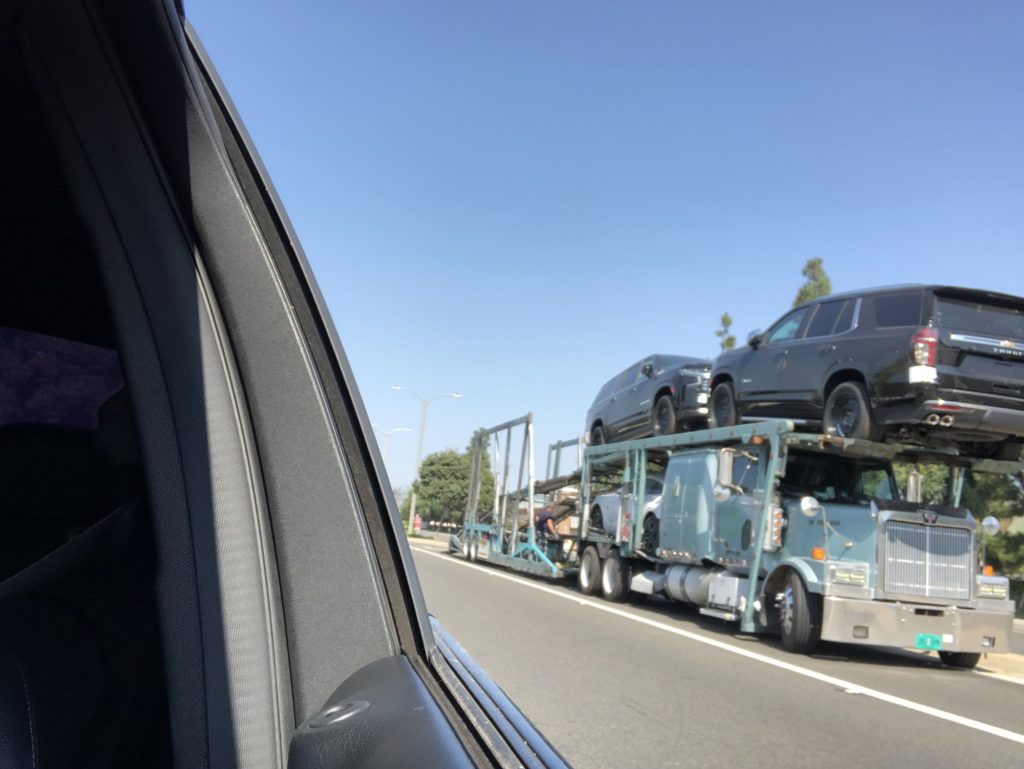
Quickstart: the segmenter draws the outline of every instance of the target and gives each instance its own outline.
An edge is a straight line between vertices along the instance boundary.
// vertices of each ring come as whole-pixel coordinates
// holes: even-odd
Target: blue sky
[[[431,405],[425,451],[464,447],[474,429],[534,411],[539,446],[580,433],[589,401],[603,382],[650,351],[713,356],[718,317],[730,311],[737,336],[767,325],[791,304],[806,260],[820,255],[836,290],[902,282],[942,282],[1024,293],[1024,45],[1024,4],[1017,2],[601,2],[597,0],[514,2],[234,2],[192,0],[185,5],[260,152],[316,272],[376,428],[413,427],[392,437],[387,467],[396,486],[412,480],[420,404],[389,386],[402,384],[427,396],[457,390],[466,396]]]

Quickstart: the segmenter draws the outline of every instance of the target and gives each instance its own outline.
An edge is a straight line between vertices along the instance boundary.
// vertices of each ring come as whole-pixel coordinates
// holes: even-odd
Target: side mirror
[[[763,331],[760,329],[756,329],[748,334],[747,343],[752,349],[756,349],[763,343]]]
[[[817,499],[811,496],[803,496],[800,501],[800,507],[802,514],[809,518],[814,518],[820,516],[823,510],[823,507]]]
[[[1000,529],[999,522],[994,516],[986,516],[982,521],[982,531],[988,536],[992,536],[998,534]]]
[[[644,375],[649,378],[653,378],[654,370],[653,364],[648,363],[643,365],[641,372]]]

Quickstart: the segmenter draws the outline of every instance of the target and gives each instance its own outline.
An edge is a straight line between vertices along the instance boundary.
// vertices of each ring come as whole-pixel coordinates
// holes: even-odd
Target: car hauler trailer
[[[575,537],[549,536],[535,526],[537,495],[547,496],[546,507],[556,523],[577,512],[579,471],[559,476],[563,449],[581,447],[579,440],[561,441],[549,446],[547,467],[549,479],[539,482],[535,479],[532,413],[477,432],[471,442],[471,473],[467,505],[461,530],[449,539],[449,552],[459,552],[470,561],[485,561],[517,571],[555,579],[574,576],[578,562]],[[488,500],[480,498],[485,459],[490,457],[495,478],[493,499]],[[512,464],[514,452],[519,454],[518,471]],[[513,474],[517,480],[511,485]]]
[[[779,420],[589,447],[584,451],[580,490],[582,517],[578,545],[580,591],[622,601],[630,591],[663,596],[698,607],[703,614],[738,623],[744,632],[780,632],[786,649],[809,653],[819,640],[937,650],[945,663],[965,668],[977,663],[980,653],[1007,651],[1013,613],[1007,578],[984,575],[980,569],[975,518],[959,504],[966,470],[1007,473],[1020,471],[1020,463],[964,459],[951,452],[797,433],[792,422]],[[900,498],[893,471],[893,460],[916,463],[937,462],[950,467],[947,506]],[[616,518],[593,525],[595,498],[611,493],[620,495]],[[653,507],[648,500],[646,477],[655,471],[663,478],[661,499]]]

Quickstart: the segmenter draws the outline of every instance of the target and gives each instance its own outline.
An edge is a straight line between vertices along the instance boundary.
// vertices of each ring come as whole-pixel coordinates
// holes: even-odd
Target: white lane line
[[[654,620],[624,611],[613,606],[559,590],[490,568],[485,568],[450,556],[444,552],[439,552],[413,547],[415,551],[444,560],[449,563],[476,570],[492,577],[503,579],[570,601],[670,633],[709,646],[814,680],[829,684],[848,693],[861,695],[1018,743],[1024,745],[1024,734],[1012,731],[889,694],[723,642]]]

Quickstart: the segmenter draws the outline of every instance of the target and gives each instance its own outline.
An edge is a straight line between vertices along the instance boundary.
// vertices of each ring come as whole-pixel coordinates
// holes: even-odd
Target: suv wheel
[[[733,426],[737,424],[738,419],[732,382],[724,381],[715,386],[711,393],[709,415],[709,423],[712,428]]]
[[[823,432],[836,437],[875,440],[880,436],[872,416],[866,392],[862,384],[858,382],[843,382],[836,386],[826,401],[823,416]]]
[[[605,442],[603,427],[599,425],[592,428],[590,438],[590,445],[603,445]]]
[[[658,436],[671,434],[676,432],[677,423],[675,409],[670,396],[668,395],[663,395],[657,399],[652,414],[652,427],[653,435]]]

